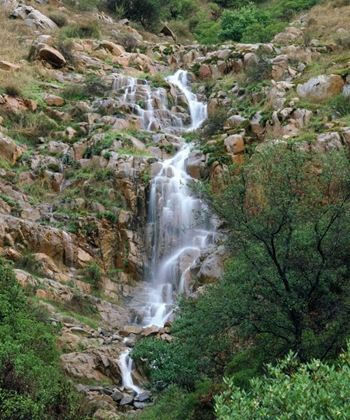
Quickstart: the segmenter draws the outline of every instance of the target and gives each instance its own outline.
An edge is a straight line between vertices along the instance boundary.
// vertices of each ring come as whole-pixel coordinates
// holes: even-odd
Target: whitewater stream
[[[164,161],[158,175],[151,180],[146,235],[146,247],[149,251],[150,263],[144,280],[130,305],[136,312],[135,322],[144,327],[153,325],[161,327],[172,317],[176,297],[181,293],[185,293],[191,280],[190,268],[204,247],[213,241],[214,228],[210,218],[203,216],[206,214],[203,202],[192,194],[191,185],[195,181],[186,173],[186,162],[191,151],[191,145],[186,144],[175,156]],[[165,131],[181,133],[198,129],[207,117],[207,104],[198,101],[196,95],[191,92],[188,86],[186,71],[178,70],[175,74],[166,78],[186,99],[191,122],[185,126],[180,118],[170,114],[168,122],[164,122],[167,107],[166,96],[161,88],[151,89],[149,85],[131,78],[120,79],[115,89],[123,92],[123,100],[127,102],[142,121],[143,129],[150,130],[161,125]],[[123,376],[123,383],[138,392],[132,380],[132,362],[128,350],[119,357]],[[138,87],[141,83],[143,98],[141,103]]]

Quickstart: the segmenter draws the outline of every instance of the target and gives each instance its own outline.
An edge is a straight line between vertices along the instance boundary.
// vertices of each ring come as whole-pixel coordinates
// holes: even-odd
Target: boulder
[[[321,100],[326,99],[341,93],[344,86],[344,82],[341,76],[333,74],[329,75],[322,75],[309,79],[306,83],[297,85],[297,93],[302,97],[311,100]]]
[[[19,146],[9,137],[0,132],[0,155],[8,160],[12,163],[15,163],[17,159],[21,156],[24,150],[24,149]]]
[[[0,69],[6,71],[17,71],[21,68],[20,67],[19,65],[16,65],[7,61],[0,61]]]
[[[124,47],[120,45],[118,45],[110,41],[107,41],[105,40],[100,42],[100,47],[101,47],[109,51],[112,55],[117,57],[121,55],[126,52]]]
[[[332,150],[340,150],[342,147],[341,139],[339,133],[337,132],[328,132],[318,135],[316,140],[311,146],[311,148],[317,152],[317,153],[324,154]]]
[[[58,28],[55,22],[54,22],[49,18],[37,10],[30,6],[20,5],[11,13],[10,18],[19,18],[23,19],[25,24],[29,26],[35,27],[37,29],[50,30],[54,30]]]
[[[244,141],[242,136],[240,135],[232,135],[228,137],[227,137],[224,142],[226,149],[229,154],[235,154],[240,153],[244,151]]]
[[[55,68],[59,68],[63,67],[66,63],[66,61],[62,54],[55,48],[44,43],[38,43],[34,42],[31,47],[29,54],[29,60],[33,61],[37,60],[41,60],[48,63]]]

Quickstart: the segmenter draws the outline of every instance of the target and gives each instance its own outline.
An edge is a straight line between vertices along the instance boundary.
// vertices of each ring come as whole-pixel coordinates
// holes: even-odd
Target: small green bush
[[[101,271],[100,267],[97,265],[96,261],[92,260],[93,261],[90,261],[87,267],[84,271],[84,280],[88,283],[92,284],[94,290],[100,290],[101,286],[101,282],[102,278]]]

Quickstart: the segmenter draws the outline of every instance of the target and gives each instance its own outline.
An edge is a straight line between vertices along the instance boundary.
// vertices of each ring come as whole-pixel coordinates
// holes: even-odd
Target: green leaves
[[[268,376],[251,380],[251,391],[247,392],[235,387],[232,378],[223,380],[227,389],[217,397],[215,410],[218,420],[249,419],[284,419],[303,420],[335,419],[346,420],[350,411],[350,366],[349,362],[350,351],[342,355],[339,362],[335,365],[329,365],[313,359],[310,363],[298,365],[295,356],[291,353],[275,367],[268,365]]]

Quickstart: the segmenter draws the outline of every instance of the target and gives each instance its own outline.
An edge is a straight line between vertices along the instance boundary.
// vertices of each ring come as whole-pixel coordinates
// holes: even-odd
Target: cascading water
[[[149,281],[146,302],[141,310],[140,322],[142,326],[156,325],[161,327],[169,318],[173,310],[173,304],[174,294],[185,293],[187,284],[190,279],[190,267],[199,255],[202,248],[210,243],[213,238],[214,228],[208,216],[204,221],[204,203],[198,198],[193,196],[189,184],[195,181],[186,173],[185,163],[190,151],[190,145],[186,145],[175,157],[164,161],[162,169],[158,175],[153,179],[151,188],[147,229],[148,247],[151,251],[151,262],[147,280]]]
[[[154,325],[162,327],[172,314],[175,295],[185,292],[190,281],[190,268],[200,253],[202,248],[212,242],[214,229],[210,219],[198,221],[196,215],[201,214],[203,217],[204,203],[198,198],[193,196],[189,185],[195,181],[186,173],[186,161],[190,153],[190,145],[186,145],[176,156],[163,162],[161,171],[151,182],[147,230],[147,246],[150,257],[150,264],[145,281],[131,305],[137,314],[135,321],[144,326]],[[198,102],[196,96],[188,88],[186,71],[180,70],[166,80],[185,96],[190,116],[190,124],[184,124],[185,117],[173,107],[169,112],[166,96],[162,89],[154,91],[143,81],[120,77],[115,81],[114,92],[123,92],[123,101],[131,105],[134,111],[142,120],[142,129],[153,130],[160,126],[165,132],[181,132],[196,130],[207,117],[207,104]],[[132,370],[132,362],[128,350],[119,356],[122,371],[123,385],[133,388],[137,392],[141,391],[134,385],[131,374]],[[141,84],[143,89],[136,88]]]
[[[114,84],[112,89],[113,95],[121,97],[121,106],[129,109],[123,109],[140,120],[140,126],[142,130],[154,131],[161,129],[166,132],[178,132],[189,131],[197,129],[207,117],[207,108],[206,104],[198,101],[196,95],[189,90],[188,83],[188,72],[183,70],[178,70],[174,75],[170,76],[165,79],[168,83],[176,87],[186,99],[188,109],[188,113],[183,109],[179,109],[174,105],[170,110],[166,89],[162,87],[152,87],[150,83],[146,80],[115,74]],[[178,102],[178,91],[175,94],[175,102]]]
[[[196,96],[188,87],[188,78],[187,71],[182,70],[178,70],[175,74],[166,78],[168,82],[178,87],[180,91],[184,94],[187,100],[189,108],[191,119],[191,123],[190,127],[186,127],[186,131],[196,130],[200,126],[207,117],[207,107],[206,103],[199,102]]]
[[[122,386],[124,387],[128,387],[134,390],[138,394],[142,391],[141,388],[135,385],[134,384],[132,377],[132,373],[134,369],[134,365],[133,361],[129,356],[130,350],[127,350],[120,354],[119,358],[119,362],[121,370],[122,380]]]

